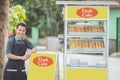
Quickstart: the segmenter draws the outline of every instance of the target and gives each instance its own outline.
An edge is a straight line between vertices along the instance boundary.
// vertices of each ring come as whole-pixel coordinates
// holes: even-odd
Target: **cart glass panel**
[[[98,67],[98,68],[102,67],[106,67],[107,65],[107,58],[106,60],[107,54],[106,52],[107,48],[107,41],[106,39],[107,33],[106,29],[107,31],[107,21],[103,20],[93,20],[89,21],[88,19],[88,21],[82,20],[68,20],[67,27],[67,43],[66,60],[66,66],[69,67]]]

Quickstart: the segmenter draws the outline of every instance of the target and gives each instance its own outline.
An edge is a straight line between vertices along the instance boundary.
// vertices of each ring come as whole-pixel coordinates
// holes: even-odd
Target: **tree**
[[[17,24],[21,22],[25,23],[26,19],[27,19],[26,14],[26,10],[20,5],[14,5],[16,6],[12,6],[10,9],[9,16],[9,23],[10,25],[9,30],[12,31],[14,30]]]
[[[14,5],[16,6],[12,6],[10,9],[9,14],[9,26],[10,24],[9,29],[8,35],[9,34],[8,36],[10,37],[14,35],[15,33],[15,28],[17,24],[21,22],[24,23],[25,23],[25,22],[27,19],[26,14],[26,10],[20,5]]]
[[[26,4],[23,6],[26,6],[26,8],[28,12],[27,11],[27,15],[29,19],[28,25],[29,24],[30,26],[34,26],[39,27],[40,31],[40,35],[47,36],[56,36],[58,33],[59,29],[59,25],[62,20],[61,11],[62,13],[62,8],[61,6],[57,6],[56,4],[56,0],[26,0]]]
[[[8,23],[8,16],[9,10],[10,0],[0,0],[0,80],[2,80],[3,74],[4,64],[4,60],[5,48],[6,38]]]
[[[56,0],[22,0],[24,1],[18,0],[14,0],[12,5],[20,4],[20,5],[24,6],[27,12],[25,13],[27,13],[27,17],[28,19],[27,24],[31,27],[39,27],[40,31],[40,35],[41,35],[40,37],[48,35],[51,36],[56,36],[58,34],[59,30],[59,25],[61,24],[62,18],[61,11],[62,13],[62,6],[60,6],[56,5]]]

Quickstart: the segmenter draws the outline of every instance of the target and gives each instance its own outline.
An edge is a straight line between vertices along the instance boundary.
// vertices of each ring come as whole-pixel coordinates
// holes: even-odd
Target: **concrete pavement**
[[[120,80],[120,58],[117,58],[109,57],[109,62],[108,69],[109,73],[108,71],[108,76],[109,80]]]

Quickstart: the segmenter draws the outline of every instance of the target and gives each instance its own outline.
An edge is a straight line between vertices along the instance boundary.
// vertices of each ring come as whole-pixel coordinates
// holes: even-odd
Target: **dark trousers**
[[[3,80],[27,80],[26,72],[18,71],[15,72],[11,71],[6,71],[5,69],[4,74]]]

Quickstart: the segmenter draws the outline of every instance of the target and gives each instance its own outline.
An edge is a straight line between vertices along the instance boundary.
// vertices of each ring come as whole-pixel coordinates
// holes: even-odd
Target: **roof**
[[[96,6],[103,5],[116,6],[120,6],[120,4],[119,3],[120,1],[118,0],[119,2],[116,1],[97,1],[99,0],[95,1],[97,0],[93,1],[95,0],[91,1],[87,1],[83,0],[85,1],[56,1],[56,4],[61,5],[92,5]]]

